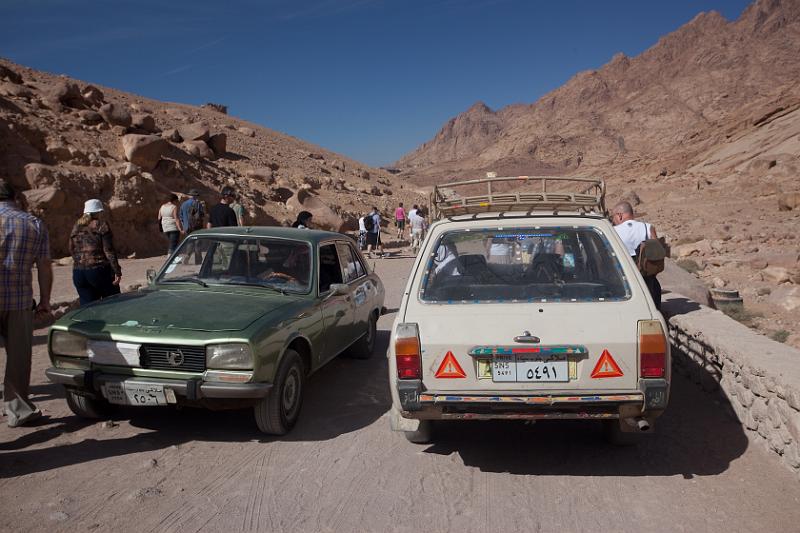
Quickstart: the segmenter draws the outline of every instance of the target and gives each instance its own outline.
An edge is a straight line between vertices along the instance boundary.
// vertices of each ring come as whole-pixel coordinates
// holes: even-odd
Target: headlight
[[[77,357],[88,357],[87,346],[87,338],[73,333],[62,331],[54,331],[51,340],[51,349],[53,354]]]
[[[253,369],[253,357],[252,352],[248,344],[241,343],[231,344],[208,345],[206,349],[206,367],[212,369],[228,369],[232,370]]]

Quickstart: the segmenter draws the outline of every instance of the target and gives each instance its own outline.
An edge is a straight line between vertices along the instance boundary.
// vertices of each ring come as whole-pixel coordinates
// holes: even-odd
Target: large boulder
[[[665,270],[657,276],[663,291],[676,292],[696,302],[713,308],[715,307],[709,290],[700,280],[690,273],[681,268],[672,259],[665,259]]]
[[[189,154],[198,158],[214,160],[216,156],[214,152],[203,140],[195,140],[193,141],[187,141],[183,143],[183,149]]]
[[[45,210],[56,210],[62,208],[65,202],[66,195],[63,191],[53,186],[49,186],[44,188],[27,190],[23,192],[28,208],[32,210],[40,213]]]
[[[16,84],[7,82],[0,82],[0,95],[5,96],[21,98],[30,98],[34,95],[28,88],[23,85]]]
[[[65,81],[60,81],[49,90],[47,94],[47,100],[51,102],[58,103],[65,106],[78,109],[86,108],[87,104],[83,97],[77,84]]]
[[[219,134],[212,135],[207,142],[207,143],[217,156],[223,156],[227,151],[227,135],[224,133],[217,133]]]
[[[103,118],[98,112],[91,110],[81,110],[79,113],[81,123],[88,125],[95,125],[103,122]]]
[[[157,135],[147,135],[129,134],[122,137],[122,146],[126,159],[146,171],[150,171],[155,168],[162,156],[166,154],[170,147],[169,143]]]
[[[772,291],[767,300],[770,303],[786,311],[791,312],[800,309],[800,286],[783,285]]]
[[[259,182],[263,183],[267,185],[272,185],[275,181],[274,171],[269,167],[261,167],[263,168],[258,168],[247,170],[245,174],[246,177]]]
[[[131,126],[132,122],[132,118],[126,107],[120,104],[108,103],[101,106],[98,111],[105,121],[112,126],[118,126],[126,128]]]
[[[157,131],[155,120],[152,115],[140,113],[138,114],[132,114],[132,126],[137,129],[150,133],[153,133]]]
[[[787,211],[800,208],[800,192],[782,192],[778,194],[778,207],[780,211]]]
[[[209,124],[203,121],[201,121],[183,125],[178,127],[178,133],[184,141],[207,141],[210,137],[210,129]]]
[[[87,85],[81,92],[85,102],[89,105],[96,108],[101,106],[104,102],[104,94],[96,87],[92,85]]]
[[[5,79],[15,84],[22,84],[23,81],[21,76],[18,73],[11,69],[0,64],[0,79]]]
[[[286,201],[286,206],[296,214],[303,210],[311,212],[313,216],[313,224],[314,228],[324,229],[337,232],[345,230],[345,221],[317,196],[305,190],[300,190]]]
[[[40,187],[54,183],[59,172],[58,167],[37,163],[30,163],[24,166],[25,172],[25,178],[30,188],[34,189]]]
[[[179,143],[183,141],[183,140],[178,131],[179,130],[172,128],[174,129],[169,129],[162,131],[161,136],[166,139],[172,142]]]

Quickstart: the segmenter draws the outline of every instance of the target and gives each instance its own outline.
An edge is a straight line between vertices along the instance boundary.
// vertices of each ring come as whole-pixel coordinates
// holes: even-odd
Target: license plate
[[[568,382],[570,378],[569,365],[565,358],[550,358],[544,359],[521,355],[504,355],[496,354],[492,361],[492,378],[494,382]]]
[[[170,389],[166,389],[161,385],[141,385],[122,382],[112,383],[105,383],[103,388],[105,396],[110,403],[122,405],[151,406],[166,405],[167,403],[174,403],[174,392]],[[172,402],[168,402],[168,398],[172,400]]]

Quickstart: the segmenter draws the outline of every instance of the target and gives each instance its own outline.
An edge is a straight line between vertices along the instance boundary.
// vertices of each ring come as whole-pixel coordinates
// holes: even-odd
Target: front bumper
[[[158,385],[171,389],[175,394],[188,400],[215,399],[258,399],[266,397],[272,388],[272,383],[231,383],[207,382],[197,379],[184,380],[180,379],[163,379],[136,377],[107,374],[89,370],[56,368],[52,367],[46,370],[45,374],[51,382],[99,393],[103,385],[112,382],[121,383],[123,382],[139,386]]]
[[[639,391],[623,393],[571,394],[492,395],[425,392],[420,380],[400,380],[396,382],[402,417],[412,419],[471,419],[475,420],[498,419],[609,419],[646,417],[651,418],[659,416],[667,406],[669,385],[666,380],[640,380]]]

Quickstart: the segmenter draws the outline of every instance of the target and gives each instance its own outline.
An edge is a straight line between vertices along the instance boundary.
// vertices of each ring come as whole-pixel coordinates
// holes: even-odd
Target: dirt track
[[[79,420],[68,411],[60,389],[46,381],[46,330],[36,332],[32,396],[48,417],[36,427],[12,429],[0,425],[0,531],[460,531],[792,531],[800,521],[800,483],[762,448],[750,445],[740,427],[724,415],[724,400],[706,395],[682,377],[675,378],[670,409],[660,420],[657,436],[637,448],[615,448],[602,441],[600,427],[591,422],[495,423],[457,423],[446,427],[445,435],[434,445],[414,445],[389,430],[386,414],[389,406],[385,353],[393,314],[382,317],[375,355],[370,361],[337,359],[310,379],[300,424],[284,439],[265,439],[257,432],[250,411],[216,413],[198,410],[128,409],[111,426]],[[407,259],[377,259],[377,269],[387,285],[387,307],[396,310],[411,262]]]

